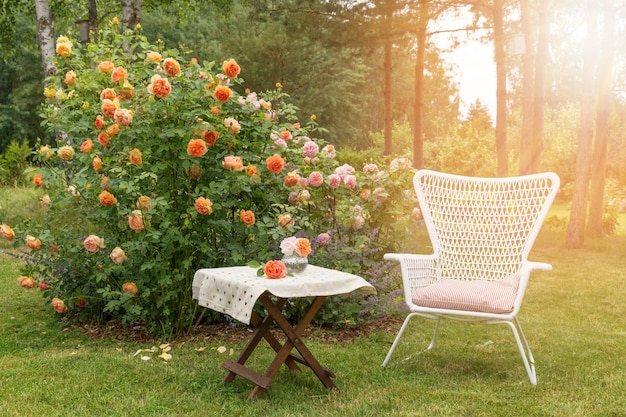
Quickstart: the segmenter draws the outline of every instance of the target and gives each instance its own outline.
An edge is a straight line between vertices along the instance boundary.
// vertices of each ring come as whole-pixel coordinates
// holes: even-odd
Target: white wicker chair
[[[414,186],[433,249],[433,254],[425,255],[388,253],[384,259],[399,260],[403,282],[405,301],[410,310],[383,363],[386,366],[411,318],[417,316],[436,320],[433,338],[427,349],[432,349],[435,343],[441,319],[448,319],[510,325],[517,343],[531,384],[537,383],[534,359],[517,317],[532,270],[551,270],[550,264],[527,261],[528,255],[559,187],[559,178],[554,172],[507,178],[478,178],[453,175],[420,169],[414,176]]]

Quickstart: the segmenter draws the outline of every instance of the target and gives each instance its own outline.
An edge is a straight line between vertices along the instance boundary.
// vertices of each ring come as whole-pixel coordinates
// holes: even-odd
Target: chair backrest
[[[414,185],[422,213],[437,260],[437,279],[498,280],[519,271],[521,263],[526,260],[559,187],[559,178],[554,172],[507,178],[480,178],[455,175],[420,169],[414,176]]]

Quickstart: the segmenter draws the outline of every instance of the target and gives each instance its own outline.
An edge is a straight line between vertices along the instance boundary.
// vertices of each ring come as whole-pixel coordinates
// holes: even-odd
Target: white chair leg
[[[511,327],[515,338],[527,372],[530,381],[532,385],[537,385],[537,380],[535,367],[534,360],[531,350],[529,346],[517,317],[510,321],[505,322]]]
[[[431,342],[427,348],[427,350],[431,350],[434,347],[437,336],[438,336],[438,332],[441,319],[440,318],[436,319],[436,320],[433,337],[431,341]]]
[[[415,316],[417,314],[413,313],[410,313],[405,319],[402,326],[395,339],[382,364],[382,367],[385,367],[390,359],[392,354],[394,351],[398,343],[408,324],[411,318]]]

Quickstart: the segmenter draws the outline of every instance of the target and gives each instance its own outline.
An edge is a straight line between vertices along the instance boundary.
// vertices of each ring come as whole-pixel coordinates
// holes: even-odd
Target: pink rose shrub
[[[310,263],[366,275],[368,267],[383,258],[381,248],[393,247],[394,239],[382,231],[404,211],[409,215],[415,204],[401,192],[410,187],[412,172],[403,160],[394,164],[394,172],[381,165],[361,167],[338,161],[336,147],[314,137],[319,132],[315,116],[302,123],[296,117],[297,109],[285,102],[281,88],[261,94],[244,89],[243,71],[235,59],[199,63],[177,51],[150,44],[140,31],[122,33],[114,22],[99,36],[100,44],[83,44],[62,36],[57,43],[57,77],[50,80],[57,94],[45,94],[44,125],[51,133],[64,132],[67,136],[39,147],[35,155],[38,175],[34,179],[38,199],[45,207],[45,227],[34,222],[0,226],[1,235],[16,246],[26,243],[31,260],[21,273],[24,287],[39,286],[55,310],[78,320],[111,319],[128,323],[141,322],[154,332],[185,332],[198,317],[199,311],[191,297],[191,285],[196,269],[240,265],[254,260],[264,263],[267,277],[280,278],[287,274],[283,264],[270,261],[281,255],[283,238],[294,237],[292,251],[309,257]],[[124,56],[125,45],[132,45],[133,57]]]

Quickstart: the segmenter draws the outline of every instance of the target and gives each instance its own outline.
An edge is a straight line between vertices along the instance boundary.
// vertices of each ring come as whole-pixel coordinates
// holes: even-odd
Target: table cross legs
[[[231,382],[238,375],[254,383],[255,387],[247,399],[251,399],[260,396],[268,387],[280,368],[284,364],[291,370],[300,371],[297,362],[312,369],[321,382],[329,389],[337,389],[331,378],[335,377],[334,373],[329,369],[322,367],[302,341],[301,336],[304,332],[325,300],[325,296],[316,296],[308,309],[297,325],[292,326],[282,313],[282,309],[288,299],[278,297],[275,303],[267,292],[258,297],[268,314],[263,320],[257,315],[253,313],[252,322],[256,328],[250,340],[236,361],[225,360],[222,366],[229,371],[223,380],[224,383]],[[243,366],[262,339],[266,340],[277,354],[263,375]],[[284,345],[279,342],[269,328],[274,321],[287,338]],[[300,356],[291,353],[294,347],[299,352]]]

